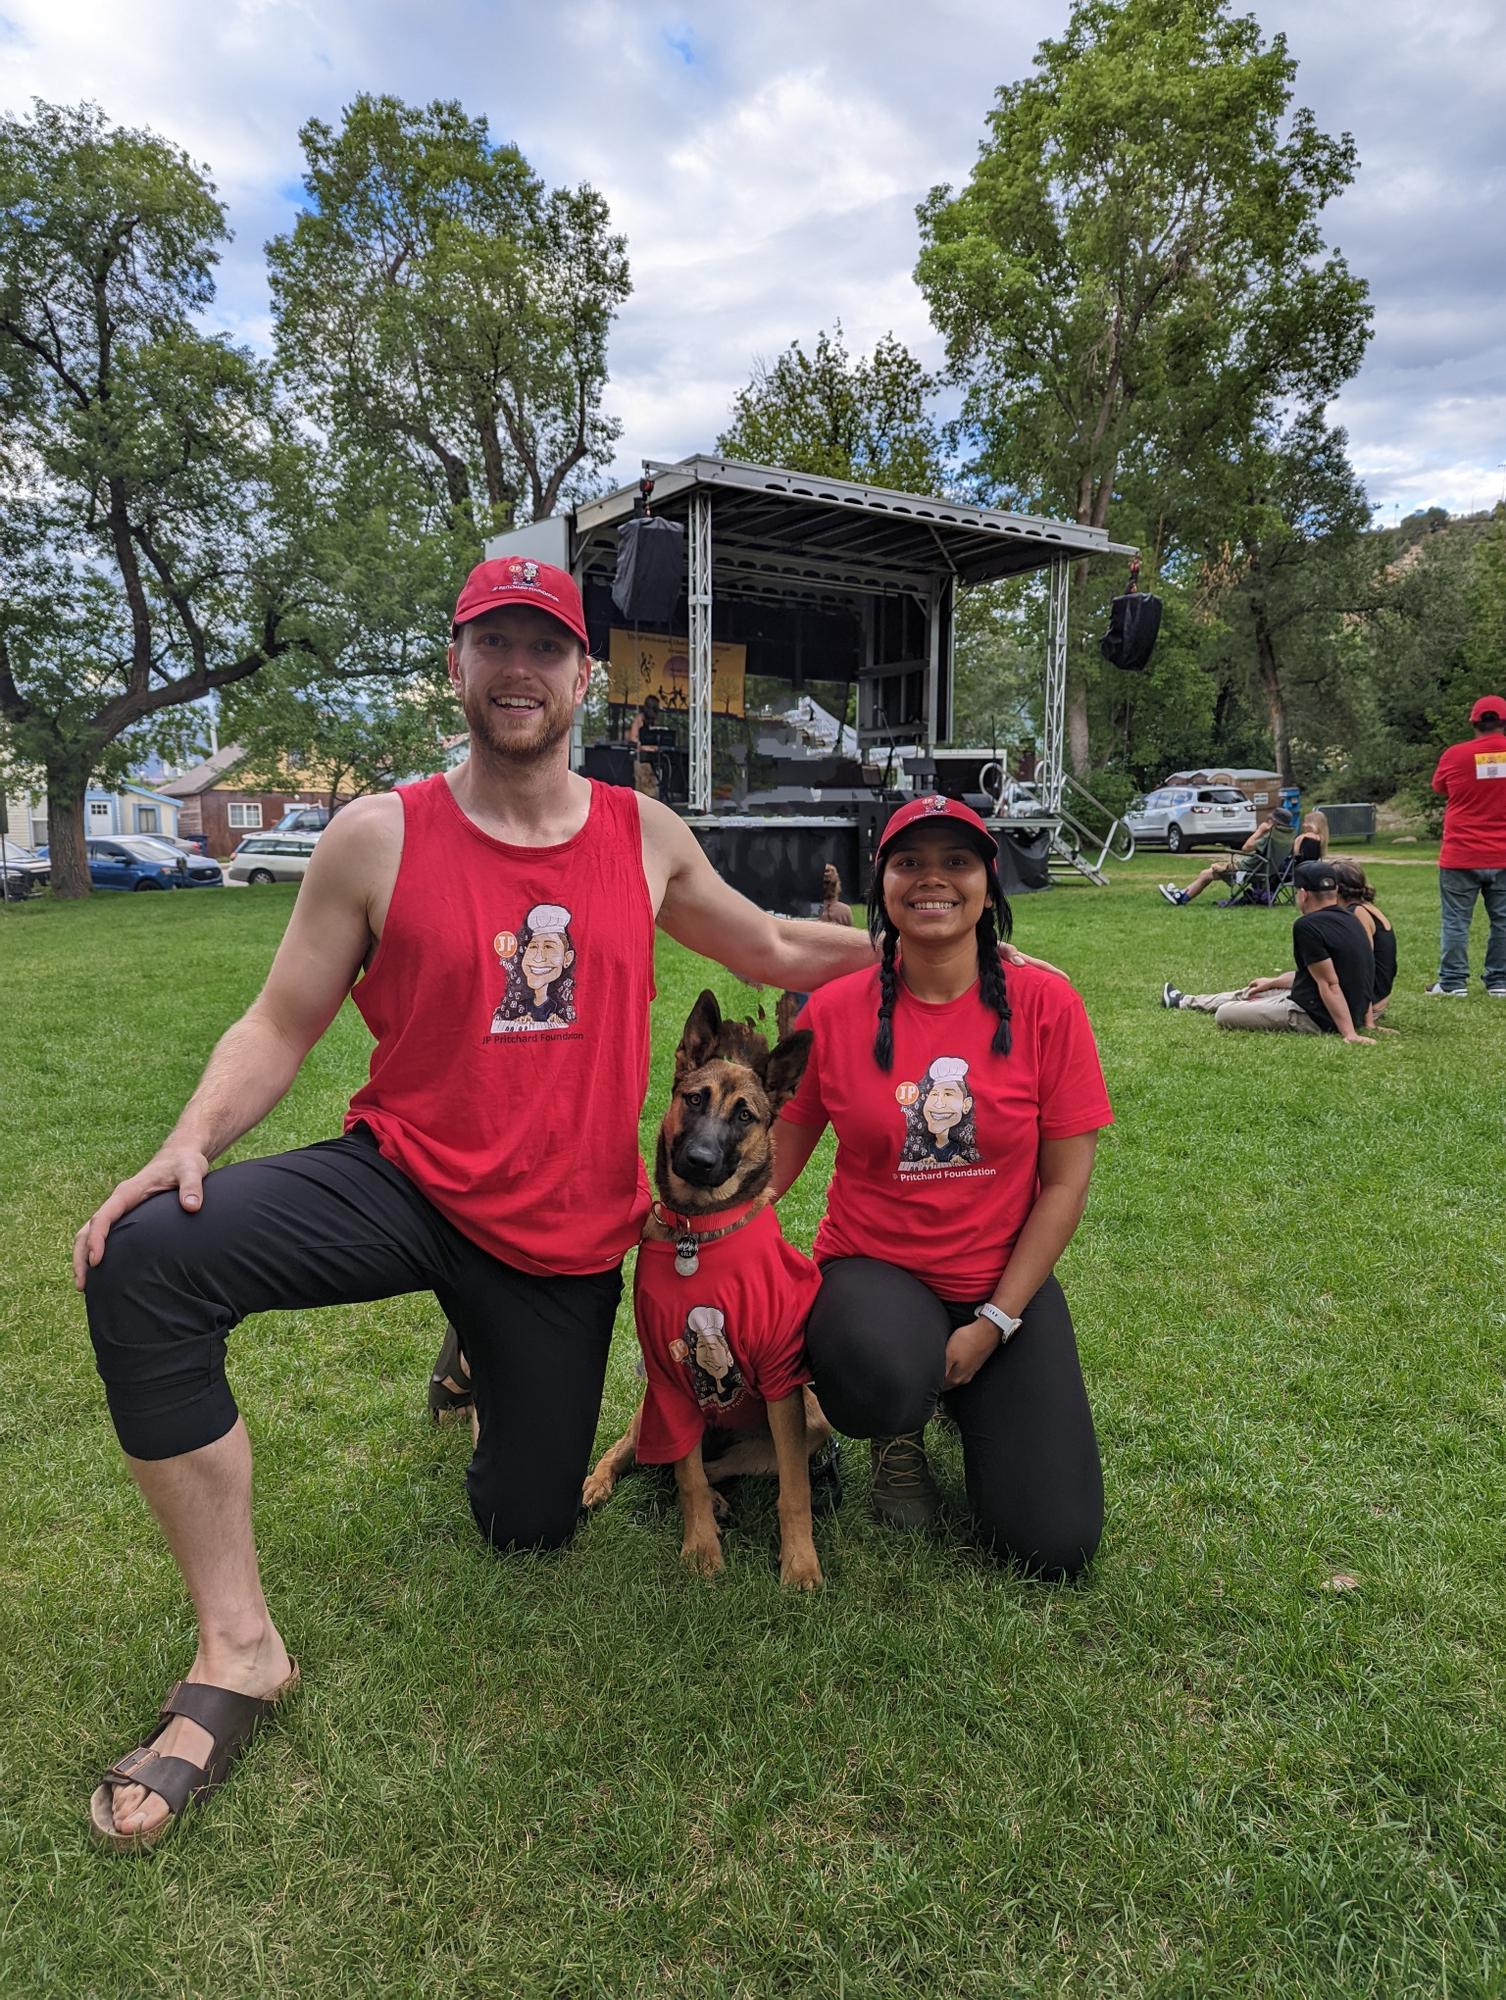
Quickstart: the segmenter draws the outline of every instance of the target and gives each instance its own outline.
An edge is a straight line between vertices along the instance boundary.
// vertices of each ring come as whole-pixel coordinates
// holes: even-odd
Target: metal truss
[[[712,764],[712,578],[711,493],[699,487],[690,494],[687,584],[690,652],[688,805],[691,814],[704,814],[710,811]]]
[[[1051,564],[1048,575],[1048,603],[1041,771],[1038,777],[1037,793],[1043,807],[1052,815],[1060,812],[1063,788],[1066,704],[1069,562],[1060,558]]]

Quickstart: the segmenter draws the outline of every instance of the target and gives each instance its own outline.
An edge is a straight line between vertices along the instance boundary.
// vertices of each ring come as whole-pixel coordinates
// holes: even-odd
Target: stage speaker
[[[671,619],[678,601],[686,587],[684,533],[681,524],[658,517],[641,516],[624,523],[618,532],[617,562],[612,591],[613,604],[630,624],[665,624]]]

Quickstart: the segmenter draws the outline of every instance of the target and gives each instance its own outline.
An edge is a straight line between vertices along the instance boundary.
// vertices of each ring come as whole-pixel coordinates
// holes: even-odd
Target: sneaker
[[[1506,985],[1488,985],[1485,990],[1487,997],[1499,999],[1506,999]]]
[[[1169,981],[1163,985],[1161,997],[1162,1006],[1169,1009],[1180,1009],[1184,995]]]
[[[1182,894],[1175,886],[1169,883],[1157,884],[1159,892],[1169,904],[1176,905],[1182,900]]]
[[[937,1524],[940,1513],[940,1496],[931,1474],[923,1446],[923,1432],[871,1440],[873,1510],[878,1519],[889,1526],[908,1531],[930,1530]]]
[[[1425,990],[1425,997],[1443,997],[1464,998],[1468,997],[1466,989],[1446,987],[1436,982]],[[1502,997],[1506,997],[1506,991],[1503,991]]]

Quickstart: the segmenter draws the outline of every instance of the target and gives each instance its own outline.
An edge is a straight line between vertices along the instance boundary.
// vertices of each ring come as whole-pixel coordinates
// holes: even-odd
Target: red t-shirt
[[[638,1148],[638,1121],[647,1088],[655,932],[635,793],[593,784],[586,822],[570,840],[547,848],[523,848],[492,838],[465,816],[442,774],[397,790],[405,811],[402,853],[379,948],[350,996],[376,1039],[368,1081],[353,1097],[344,1125],[367,1124],[381,1150],[460,1232],[494,1256],[534,1276],[595,1273],[617,1265],[639,1235],[650,1198]]]
[[[1448,868],[1483,868],[1506,867],[1506,734],[1491,732],[1451,746],[1442,753],[1432,780],[1432,788],[1446,799],[1440,866]]]
[[[690,1277],[675,1273],[676,1244],[645,1239],[638,1251],[634,1293],[635,1317],[648,1381],[635,1455],[642,1464],[674,1463],[689,1454],[708,1426],[750,1430],[764,1425],[766,1403],[781,1400],[812,1379],[804,1357],[804,1326],[820,1282],[818,1267],[784,1239],[774,1208],[766,1207],[744,1226],[698,1249],[699,1269]]]
[[[795,1125],[835,1127],[838,1145],[835,1170],[814,1248],[818,1263],[844,1256],[876,1257],[911,1271],[945,1299],[977,1303],[990,1297],[1037,1196],[1039,1141],[1077,1135],[1112,1124],[1112,1114],[1091,1029],[1081,999],[1065,978],[1029,967],[1008,967],[1006,975],[1014,1038],[1009,1056],[994,1054],[989,1046],[999,1019],[975,986],[952,1003],[917,1001],[900,980],[893,1018],[894,1060],[889,1072],[880,1071],[872,1056],[879,998],[878,972],[866,970],[835,980],[813,993],[798,1023],[813,1030],[814,1044],[800,1086],[780,1115]]]

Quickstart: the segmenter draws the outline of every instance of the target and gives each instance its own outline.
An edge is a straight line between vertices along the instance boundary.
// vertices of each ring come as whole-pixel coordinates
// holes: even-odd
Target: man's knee
[[[563,1547],[572,1539],[581,1518],[580,1497],[581,1478],[573,1481],[568,1490],[560,1488],[545,1493],[512,1479],[491,1477],[473,1470],[467,1474],[467,1489],[472,1512],[481,1534],[496,1554],[552,1551]]]

